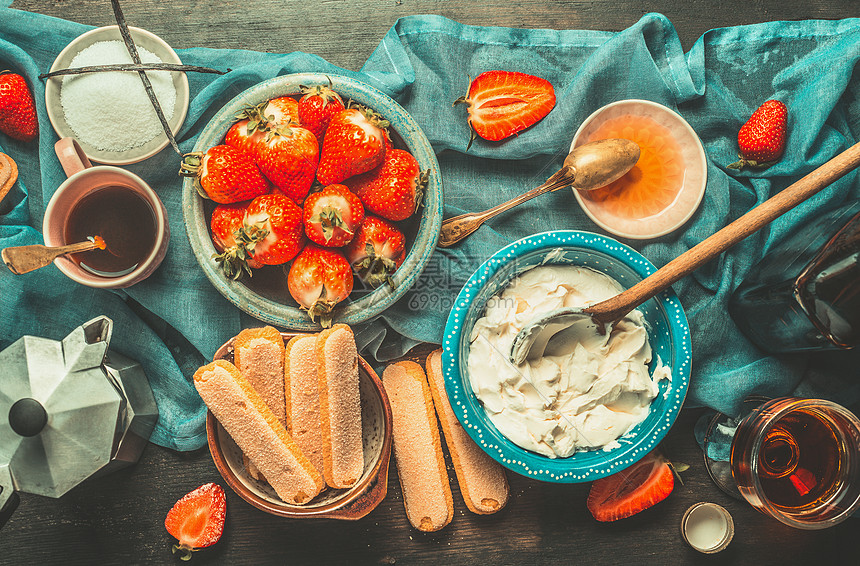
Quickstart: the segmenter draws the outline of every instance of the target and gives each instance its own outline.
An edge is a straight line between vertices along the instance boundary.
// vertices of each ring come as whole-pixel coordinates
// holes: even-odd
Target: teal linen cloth
[[[184,63],[233,70],[223,77],[190,73],[192,105],[178,139],[182,151],[190,151],[200,131],[219,108],[242,90],[273,76],[308,71],[345,74],[376,86],[399,101],[418,120],[437,152],[443,176],[446,216],[487,208],[537,185],[560,167],[577,126],[594,110],[614,100],[643,97],[679,110],[701,137],[709,159],[708,188],[700,210],[682,230],[655,241],[629,242],[659,267],[856,141],[860,132],[860,77],[853,71],[860,56],[860,20],[781,22],[709,31],[685,54],[670,21],[658,14],[649,14],[623,32],[528,30],[466,26],[438,16],[414,16],[398,20],[358,74],[304,53],[274,54],[200,48],[177,50]],[[171,230],[170,250],[160,269],[146,281],[121,291],[94,290],[73,284],[51,267],[20,277],[0,269],[0,349],[26,334],[60,338],[83,322],[103,313],[116,322],[112,347],[143,364],[156,395],[161,416],[151,441],[182,451],[202,447],[205,410],[189,379],[223,342],[254,322],[219,295],[196,265],[184,230],[177,155],[168,148],[149,160],[128,167],[155,188],[167,207]],[[727,298],[766,250],[814,216],[860,198],[860,184],[854,172],[675,286],[690,319],[695,362],[687,404],[734,412],[746,394],[823,396],[850,405],[860,399],[857,355],[846,353],[770,357],[753,347],[734,326],[726,311]],[[463,283],[486,257],[513,240],[548,228],[598,231],[565,190],[535,200],[489,223],[454,250],[438,250],[415,288],[377,320],[355,329],[363,351],[381,361],[397,357],[419,342],[439,342],[450,306]],[[22,72],[33,86],[41,125],[39,141],[24,145],[0,134],[0,149],[20,164],[20,180],[0,206],[0,247],[39,243],[45,204],[65,177],[52,150],[57,138],[48,121],[44,105],[44,84],[36,77],[47,70],[60,50],[88,26],[0,7],[0,66]],[[450,104],[467,90],[469,78],[492,68],[538,74],[555,84],[558,105],[543,121],[515,138],[498,144],[478,140],[466,151],[469,134],[464,107]],[[728,174],[724,166],[736,159],[736,131],[760,102],[777,97],[790,106],[789,142],[784,160],[765,172]]]

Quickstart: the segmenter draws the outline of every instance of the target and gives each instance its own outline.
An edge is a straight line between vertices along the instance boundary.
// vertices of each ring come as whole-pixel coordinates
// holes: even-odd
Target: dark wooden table
[[[396,470],[392,464],[387,498],[376,510],[358,522],[282,520],[257,510],[228,490],[228,519],[222,541],[192,559],[198,564],[555,564],[856,564],[860,518],[823,531],[798,531],[759,514],[748,505],[723,494],[710,481],[691,430],[701,410],[685,409],[661,447],[671,459],[691,466],[666,502],[629,519],[606,525],[594,521],[584,506],[589,485],[549,485],[508,473],[512,498],[504,510],[493,516],[476,516],[466,510],[454,480],[455,516],[451,525],[434,535],[414,531],[406,520]],[[620,30],[636,22],[647,11],[663,12],[676,26],[685,49],[710,28],[784,19],[841,18],[859,16],[857,0],[725,0],[721,2],[662,0],[535,1],[531,0],[370,0],[298,2],[287,0],[127,0],[123,6],[128,23],[147,28],[178,48],[195,47],[234,48],[283,53],[299,50],[315,53],[342,67],[358,70],[397,18],[412,14],[439,14],[467,24],[536,28]],[[169,552],[173,541],[162,526],[165,515],[177,498],[205,482],[222,482],[206,449],[181,454],[149,444],[138,465],[84,484],[58,500],[23,494],[19,509],[0,533],[0,564],[157,564],[179,562]],[[684,544],[679,532],[680,517],[691,504],[703,500],[717,502],[732,512],[737,530],[730,548],[714,556],[701,555]],[[114,24],[107,0],[16,0],[11,6],[93,25]]]

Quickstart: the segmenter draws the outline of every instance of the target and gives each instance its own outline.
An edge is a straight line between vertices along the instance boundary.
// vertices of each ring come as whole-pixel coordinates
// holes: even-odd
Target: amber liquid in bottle
[[[788,414],[777,422],[765,435],[759,453],[758,471],[763,493],[773,505],[792,511],[815,507],[829,499],[839,486],[842,447],[832,424],[813,412],[798,410]]]
[[[78,201],[71,209],[64,231],[65,243],[74,243],[84,241],[89,237],[99,235],[105,242],[107,248],[74,254],[70,257],[83,268],[97,275],[108,277],[118,277],[131,272],[146,259],[153,249],[156,241],[156,221],[151,207],[144,198],[131,189],[123,186],[109,186],[95,190]]]

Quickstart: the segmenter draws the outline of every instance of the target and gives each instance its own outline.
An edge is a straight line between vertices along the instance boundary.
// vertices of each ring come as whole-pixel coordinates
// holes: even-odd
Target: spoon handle
[[[20,275],[48,265],[56,258],[64,254],[88,251],[99,247],[95,242],[87,241],[58,247],[49,247],[42,245],[32,245],[4,248],[0,254],[4,262],[13,273]]]
[[[734,245],[807,199],[860,165],[860,143],[857,143],[761,204],[674,259],[648,277],[616,296],[585,309],[594,319],[607,324],[613,323],[647,300],[670,286]]]
[[[462,214],[448,219],[442,222],[438,244],[439,247],[449,247],[457,243],[478,229],[486,220],[547,192],[551,192],[571,185],[574,181],[575,169],[569,166],[564,166],[544,183],[537,187],[510,200],[482,212]]]

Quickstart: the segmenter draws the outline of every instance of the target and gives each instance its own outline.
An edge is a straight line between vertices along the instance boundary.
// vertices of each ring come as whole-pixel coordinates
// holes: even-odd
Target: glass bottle
[[[812,222],[775,247],[756,265],[730,298],[728,309],[735,323],[758,346],[771,353],[780,353],[853,347],[860,343],[860,201],[854,201]]]

